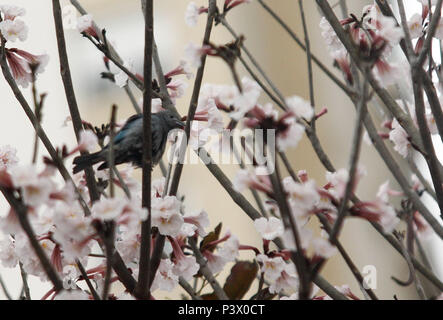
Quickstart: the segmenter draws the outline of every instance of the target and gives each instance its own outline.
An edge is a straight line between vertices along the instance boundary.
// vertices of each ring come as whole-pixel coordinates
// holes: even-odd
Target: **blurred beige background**
[[[305,55],[284,31],[255,1],[249,5],[243,5],[230,12],[227,18],[235,30],[246,37],[246,44],[285,96],[296,94],[308,99],[309,95]],[[14,4],[26,8],[27,14],[24,19],[30,28],[28,40],[17,45],[34,53],[47,52],[51,58],[45,73],[39,77],[38,87],[40,92],[49,92],[44,109],[43,125],[55,146],[66,143],[72,147],[75,143],[71,127],[63,128],[62,123],[69,114],[59,73],[58,57],[50,1],[13,0]],[[100,79],[100,72],[105,71],[102,61],[102,57],[90,43],[75,31],[65,31],[74,85],[82,118],[96,125],[108,122],[111,104],[119,105],[118,117],[121,121],[133,114],[133,110],[124,91],[107,81]],[[375,292],[380,298],[392,299],[395,293],[399,299],[413,299],[417,297],[412,286],[405,288],[396,285],[390,278],[392,274],[401,279],[408,279],[407,265],[399,254],[387,245],[383,238],[365,222],[348,218],[341,236],[342,242],[360,270],[367,265],[375,265],[377,272],[377,288]],[[240,238],[241,243],[261,246],[261,241],[251,222],[231,200],[229,196],[203,165],[189,165],[184,167],[179,192],[186,195],[185,205],[189,209],[204,209],[209,213],[212,227],[222,220],[225,230],[229,229]],[[347,166],[355,110],[348,100],[333,83],[314,66],[316,102],[319,111],[325,105],[330,112],[318,121],[318,133],[324,147],[337,169]],[[143,61],[143,20],[139,0],[124,1],[112,0],[82,0],[82,4],[93,16],[99,26],[106,28],[109,39],[114,42],[122,58],[134,60],[140,74]],[[164,71],[174,68],[183,56],[185,45],[191,41],[197,43],[201,41],[205,20],[202,16],[197,27],[191,28],[184,23],[184,12],[189,0],[156,0],[155,5],[155,32]],[[3,112],[0,118],[0,145],[9,144],[17,147],[21,162],[30,162],[33,142],[31,125],[4,81],[0,80],[1,107]],[[362,198],[373,199],[379,185],[389,179],[395,184],[382,161],[371,147],[364,145],[361,160],[369,173],[359,186],[358,193]],[[314,154],[308,140],[304,139],[297,149],[288,154],[296,170],[305,169],[321,186],[325,181],[325,171]],[[313,52],[328,66],[332,63],[321,39],[318,25],[320,18],[314,1],[304,1]],[[321,274],[334,285],[349,284],[353,292],[362,297],[357,284],[341,257],[337,255],[328,262]],[[298,35],[303,38],[298,2],[294,0],[266,1]],[[226,84],[231,83],[231,75],[224,63],[209,57],[204,82]],[[0,273],[15,297],[21,288],[21,282],[18,271],[0,268]],[[218,44],[233,40],[221,25],[215,28],[211,41]],[[39,298],[48,290],[48,286],[31,277],[32,297]],[[186,113],[192,88],[192,79],[184,97],[178,100],[177,107],[182,114]],[[348,0],[351,12],[360,15],[362,6],[373,1]],[[233,177],[237,169],[235,165],[221,165],[229,176]],[[435,257],[433,262],[435,271],[442,277],[441,263]],[[430,254],[436,257],[435,248],[432,244],[426,245]],[[7,206],[2,198],[0,207],[2,215],[6,213]],[[30,102],[30,88],[22,90]],[[238,68],[241,76],[247,74],[239,63]],[[170,294],[164,292],[164,297],[178,297],[178,293]],[[154,176],[160,177],[159,168],[154,171]],[[207,1],[194,1],[203,6]],[[243,258],[252,258],[251,254],[245,254]],[[134,88],[138,98],[140,93]],[[267,101],[263,94],[263,102]]]

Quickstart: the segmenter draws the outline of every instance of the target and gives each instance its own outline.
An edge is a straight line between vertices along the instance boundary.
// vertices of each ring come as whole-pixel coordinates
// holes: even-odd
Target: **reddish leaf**
[[[231,300],[239,300],[246,294],[255,278],[258,271],[258,266],[255,262],[243,261],[239,261],[232,267],[231,272],[225,283],[224,288],[223,288],[227,295]]]
[[[200,249],[204,247],[206,245],[214,241],[218,240],[221,232],[222,225],[221,221],[215,228],[213,232],[212,230],[201,242],[200,245]],[[215,247],[209,249],[208,250],[212,252],[215,248]]]

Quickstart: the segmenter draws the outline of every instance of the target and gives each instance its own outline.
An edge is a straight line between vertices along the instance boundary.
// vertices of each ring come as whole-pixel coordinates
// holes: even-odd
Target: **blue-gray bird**
[[[142,167],[143,143],[143,117],[141,113],[130,117],[115,136],[114,141],[114,159],[115,165],[125,163],[131,162],[138,167]],[[165,149],[168,134],[171,130],[179,128],[184,128],[184,124],[175,114],[167,110],[152,114],[151,119],[152,141],[152,163],[154,167],[160,161]],[[75,157],[72,163],[76,166],[73,169],[74,174],[83,170],[87,167],[98,163],[103,162],[97,169],[102,170],[108,167],[108,155],[109,143],[101,151],[94,153]]]

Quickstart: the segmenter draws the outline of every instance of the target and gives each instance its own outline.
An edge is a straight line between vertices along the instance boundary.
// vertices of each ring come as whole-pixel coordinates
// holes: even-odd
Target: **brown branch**
[[[80,139],[80,133],[83,128],[82,122],[79,111],[73,87],[69,64],[66,48],[66,45],[64,35],[61,9],[59,0],[52,0],[55,27],[60,63],[60,71],[71,116],[77,141]],[[92,167],[90,165],[85,171],[86,179],[91,200],[93,202],[99,199],[100,195],[98,191]],[[87,154],[87,152],[80,152],[83,154]]]
[[[143,93],[143,151],[142,174],[142,206],[148,210],[148,217],[142,224],[140,253],[139,272],[138,281],[135,293],[139,298],[148,299],[150,296],[149,279],[150,275],[151,227],[151,183],[152,161],[152,139],[151,116],[152,92],[151,86],[145,86]],[[145,30],[144,69],[144,82],[150,84],[152,80],[153,33],[153,0],[146,0],[144,9],[145,23]]]
[[[22,228],[27,236],[30,243],[34,251],[40,262],[42,267],[49,279],[52,283],[54,287],[55,292],[63,291],[63,284],[57,273],[43,249],[39,243],[31,225],[27,217],[28,209],[24,203],[16,198],[11,190],[9,190],[2,186],[0,186],[0,191],[1,191],[11,207],[14,211],[17,217]]]

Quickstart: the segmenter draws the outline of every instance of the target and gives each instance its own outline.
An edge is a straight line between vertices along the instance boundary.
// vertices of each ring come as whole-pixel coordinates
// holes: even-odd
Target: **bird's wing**
[[[117,134],[114,139],[114,143],[117,143],[121,141],[124,137],[127,131],[135,121],[142,118],[144,116],[141,114],[137,114],[132,116],[126,121],[126,122],[119,132]]]

